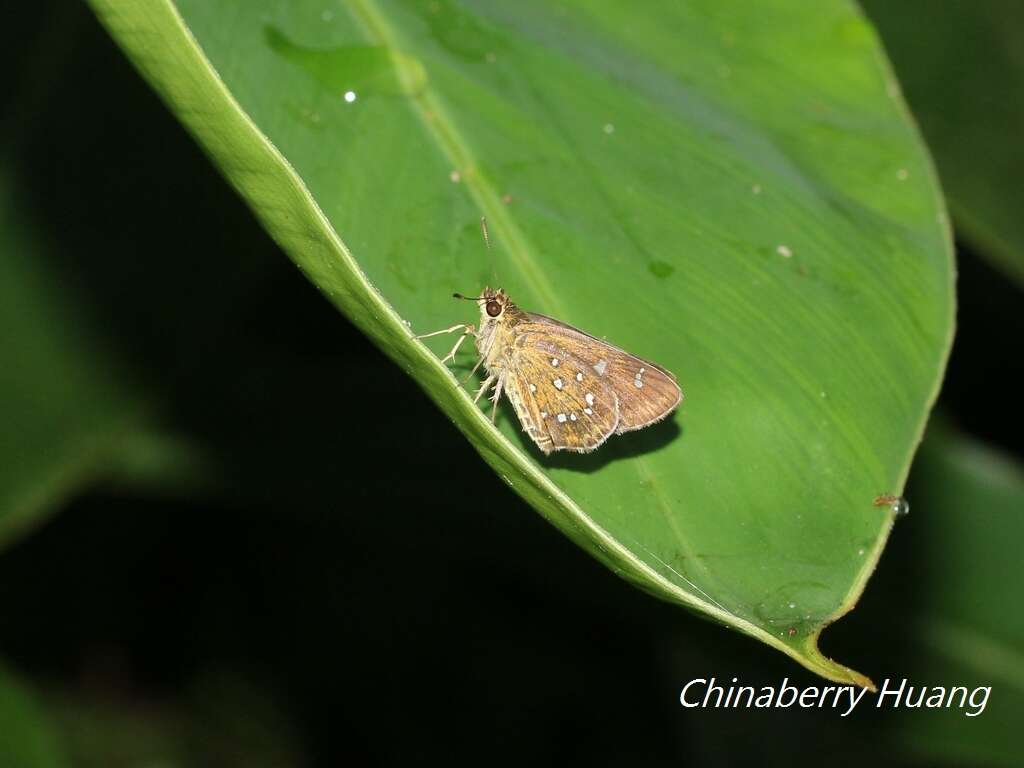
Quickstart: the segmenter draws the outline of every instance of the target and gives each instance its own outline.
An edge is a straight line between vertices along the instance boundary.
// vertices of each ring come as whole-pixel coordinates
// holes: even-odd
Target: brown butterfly
[[[452,360],[467,336],[474,336],[480,357],[470,376],[483,364],[487,373],[473,402],[493,386],[492,423],[502,391],[507,394],[525,431],[546,455],[556,450],[570,450],[582,453],[596,449],[611,435],[640,429],[663,419],[675,409],[683,397],[674,375],[657,365],[637,357],[566,324],[545,316],[523,311],[510,301],[504,290],[485,288],[479,297],[454,296],[479,302],[481,317],[479,332],[472,325],[460,324],[415,338],[425,338],[460,330],[464,331],[442,363]]]

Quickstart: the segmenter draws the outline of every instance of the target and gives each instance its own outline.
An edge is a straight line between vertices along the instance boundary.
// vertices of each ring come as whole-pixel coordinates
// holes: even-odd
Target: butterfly
[[[480,330],[469,324],[457,324],[442,330],[415,337],[421,339],[460,330],[464,331],[441,363],[452,361],[466,337],[474,336],[479,358],[468,379],[483,365],[487,374],[475,396],[474,403],[492,387],[492,423],[502,392],[509,398],[523,428],[544,454],[563,449],[583,453],[595,450],[612,435],[640,429],[666,418],[684,398],[674,375],[662,367],[628,353],[556,319],[524,311],[515,305],[502,289],[485,288],[477,298],[454,294],[456,298],[477,301],[480,311]]]

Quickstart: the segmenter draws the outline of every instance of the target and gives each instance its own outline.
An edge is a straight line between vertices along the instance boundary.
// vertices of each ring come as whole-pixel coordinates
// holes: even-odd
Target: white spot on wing
[[[536,385],[532,384],[529,384],[529,388],[531,393],[535,393],[537,390]]]
[[[570,417],[569,417],[571,421],[577,421],[577,417],[575,413],[575,412],[571,413],[570,412]]]
[[[599,376],[603,376],[605,372],[607,365],[607,360],[603,359],[593,366],[595,371]]]
[[[589,407],[588,407],[584,409],[584,413],[588,415],[592,415],[593,414],[593,410]]]
[[[639,389],[643,387],[643,383],[641,379],[637,377],[634,381],[635,387]]]
[[[557,419],[559,423],[565,423],[567,419],[565,413],[560,413],[557,415]]]
[[[576,379],[578,382],[582,382],[583,378],[583,373],[578,371],[576,375]]]
[[[556,368],[559,364],[559,359],[555,357],[551,358],[551,365]]]
[[[561,378],[555,378],[557,379],[553,380],[553,385],[557,388],[555,389],[562,390],[563,388],[563,382]]]
[[[595,401],[594,395],[591,393],[587,393],[585,397],[585,399],[588,405],[592,406],[594,403],[594,399]]]

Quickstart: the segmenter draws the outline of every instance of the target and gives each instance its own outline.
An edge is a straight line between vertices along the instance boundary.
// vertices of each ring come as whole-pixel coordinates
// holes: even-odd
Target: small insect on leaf
[[[416,337],[421,338],[462,330],[462,334],[441,362],[451,361],[467,336],[474,336],[479,357],[473,373],[483,364],[487,374],[476,395],[476,400],[493,387],[492,422],[502,391],[508,396],[525,431],[545,454],[558,450],[589,452],[603,444],[611,435],[640,429],[666,418],[684,397],[671,372],[552,318],[523,311],[513,304],[502,289],[485,288],[479,297],[454,296],[476,301],[481,311],[480,328],[464,324]]]
[[[888,506],[893,514],[899,517],[909,514],[910,506],[906,499],[902,497],[890,494],[882,494],[875,498],[873,504],[877,507]]]

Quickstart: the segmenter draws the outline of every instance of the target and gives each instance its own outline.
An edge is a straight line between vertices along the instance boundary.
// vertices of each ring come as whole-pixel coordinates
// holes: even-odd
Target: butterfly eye
[[[489,300],[486,305],[486,311],[488,315],[493,318],[498,316],[501,314],[502,310],[501,304],[495,300]]]

